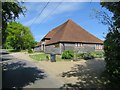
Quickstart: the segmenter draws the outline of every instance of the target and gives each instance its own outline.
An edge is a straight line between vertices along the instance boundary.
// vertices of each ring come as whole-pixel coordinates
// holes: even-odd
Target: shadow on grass
[[[13,50],[9,50],[9,52],[20,52],[22,50],[18,49],[20,50],[11,49]]]
[[[105,64],[104,60],[87,60],[85,63],[85,65],[76,64],[74,67],[72,67],[70,71],[64,72],[62,73],[62,77],[66,77],[68,78],[73,77],[77,77],[78,82],[74,83],[76,84],[71,83],[67,83],[62,86],[61,89],[66,88],[71,88],[79,90],[77,89],[82,88],[103,88],[106,83],[101,80],[105,78],[102,76],[101,75],[102,73],[105,69]]]

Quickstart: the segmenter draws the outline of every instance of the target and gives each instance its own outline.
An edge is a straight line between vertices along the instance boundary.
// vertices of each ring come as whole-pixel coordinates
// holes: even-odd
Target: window
[[[81,43],[75,43],[75,46],[78,47],[82,47],[84,45]]]
[[[82,43],[78,43],[78,47],[82,47],[84,45]]]
[[[103,49],[103,46],[101,45],[96,44],[95,47],[95,49]]]
[[[82,45],[84,44],[80,43],[80,47],[84,46]]]

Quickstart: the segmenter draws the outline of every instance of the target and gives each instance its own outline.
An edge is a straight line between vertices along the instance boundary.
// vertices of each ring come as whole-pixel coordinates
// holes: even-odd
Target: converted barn
[[[93,35],[85,30],[81,27],[75,23],[71,20],[69,20],[67,21],[61,25],[48,32],[48,34],[44,37],[42,39],[37,45],[35,49],[37,51],[43,50],[46,53],[51,53],[60,54],[65,50],[77,50],[82,52],[93,51],[102,51],[103,49],[103,41]]]

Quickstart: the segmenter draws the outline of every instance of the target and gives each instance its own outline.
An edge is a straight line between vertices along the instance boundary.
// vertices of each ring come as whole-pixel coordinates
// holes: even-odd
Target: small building
[[[46,53],[51,53],[60,54],[65,50],[77,50],[82,52],[91,51],[102,51],[103,49],[103,41],[91,34],[75,23],[71,20],[69,20],[67,21],[61,25],[48,32],[48,33],[45,37],[44,36],[40,42],[39,44],[38,42],[37,48],[40,48],[37,50],[42,50]]]

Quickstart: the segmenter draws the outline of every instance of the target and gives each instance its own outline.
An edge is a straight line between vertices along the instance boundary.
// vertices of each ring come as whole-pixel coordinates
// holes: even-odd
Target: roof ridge
[[[84,31],[89,34],[98,39],[102,41],[102,40],[97,37],[86,30],[77,24],[76,25],[78,26]]]
[[[102,41],[102,40],[92,34],[86,30],[76,23],[74,22],[70,19],[67,21],[70,21],[74,24],[81,28],[81,30],[82,30],[96,38]]]
[[[70,19],[63,24],[65,24],[64,27],[63,31],[65,32],[66,30],[67,25],[68,26]],[[65,33],[63,33],[61,37],[61,39],[62,39]]]
[[[50,30],[41,40],[43,40],[45,37],[46,39],[46,37],[49,33],[53,31],[57,28],[58,28],[64,24],[64,23]],[[54,35],[53,34],[53,36],[54,36]]]
[[[60,25],[64,25],[58,30],[57,31],[53,36],[54,37],[56,33],[58,33],[62,28],[63,32],[65,31],[64,28],[65,28],[68,21],[67,21],[64,23]],[[61,39],[64,34],[65,33],[63,33],[60,38]]]
[[[59,26],[58,26],[55,28],[51,30],[49,34],[46,34],[49,36],[46,36],[51,38],[49,42],[46,44],[50,44],[59,42],[63,41],[64,42],[80,42],[95,43],[103,43],[103,41],[96,36],[95,36],[86,30],[81,27],[81,26],[70,19],[68,19],[68,20]]]

